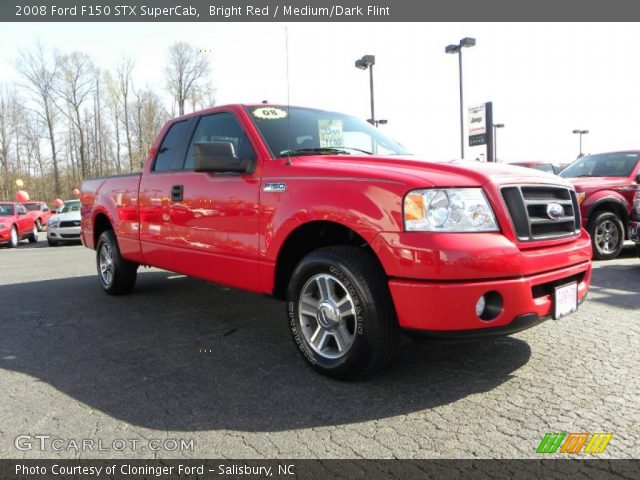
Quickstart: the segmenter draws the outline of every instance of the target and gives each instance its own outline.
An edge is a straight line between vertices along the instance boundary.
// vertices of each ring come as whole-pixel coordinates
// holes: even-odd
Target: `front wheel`
[[[289,326],[297,347],[308,363],[316,370],[326,375],[342,379],[350,379],[371,373],[383,367],[392,357],[397,345],[399,328],[384,272],[372,255],[356,247],[326,247],[311,252],[300,261],[292,276],[287,293]]]
[[[115,235],[110,229],[101,234],[98,240],[96,252],[96,257],[98,276],[100,284],[107,293],[113,295],[120,295],[130,293],[134,288],[137,276],[137,269],[138,265],[123,258],[121,256]]]
[[[17,227],[13,226],[10,231],[9,244],[8,244],[10,248],[15,248],[19,245],[18,244],[19,241]]]
[[[597,214],[588,224],[587,229],[591,237],[594,258],[600,260],[608,260],[616,258],[619,254],[623,247],[624,239],[624,227],[620,218],[614,213],[605,211]]]
[[[38,231],[37,224],[34,223],[31,234],[29,235],[28,239],[29,243],[36,243],[38,240]]]

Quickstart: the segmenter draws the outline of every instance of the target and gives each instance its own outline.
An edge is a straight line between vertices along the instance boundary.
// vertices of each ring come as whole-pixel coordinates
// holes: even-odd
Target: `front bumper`
[[[47,232],[47,237],[52,240],[59,241],[75,241],[80,240],[80,236],[81,226],[75,227],[48,227]]]
[[[421,282],[413,280],[390,280],[389,285],[395,306],[400,326],[407,329],[446,333],[468,331],[468,333],[482,333],[474,331],[498,329],[494,333],[503,334],[513,333],[532,326],[553,315],[553,288],[574,281],[578,283],[578,303],[583,300],[588,290],[591,279],[591,263],[587,262],[578,265],[540,274],[517,278],[487,281],[433,282]],[[476,314],[476,303],[481,296],[491,292],[496,292],[503,298],[502,311],[494,318],[488,321],[480,319]]]
[[[435,234],[381,233],[372,243],[372,248],[380,259],[389,278],[389,286],[400,326],[405,329],[444,333],[464,333],[475,337],[480,333],[509,334],[537,324],[554,314],[554,288],[576,281],[578,302],[583,301],[591,282],[591,246],[588,234],[583,230],[579,236],[540,248],[521,249],[499,233],[479,234]],[[476,313],[476,305],[480,296],[499,296],[502,303],[488,319],[483,320]]]

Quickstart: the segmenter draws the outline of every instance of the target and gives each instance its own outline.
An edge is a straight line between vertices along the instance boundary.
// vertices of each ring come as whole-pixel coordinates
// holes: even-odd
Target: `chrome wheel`
[[[13,247],[17,246],[18,242],[18,234],[16,229],[15,227],[11,229],[10,236],[10,245]]]
[[[302,288],[298,304],[299,322],[304,338],[312,349],[319,355],[328,359],[337,359],[347,354],[353,345],[357,331],[356,326],[356,311],[353,299],[342,282],[330,274],[323,273],[312,276]]]
[[[599,251],[604,255],[611,254],[617,251],[620,243],[620,233],[615,223],[610,220],[605,220],[596,227],[595,236],[595,243]]]
[[[101,246],[99,256],[99,261],[100,279],[103,284],[107,287],[111,286],[114,276],[114,271],[112,250],[111,246],[107,243],[103,243]]]

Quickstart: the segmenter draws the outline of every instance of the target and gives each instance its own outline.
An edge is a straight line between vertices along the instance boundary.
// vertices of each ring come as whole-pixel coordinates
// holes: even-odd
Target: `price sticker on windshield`
[[[265,119],[282,119],[287,117],[287,111],[279,108],[269,107],[260,107],[253,110],[252,113],[256,118]]]
[[[319,145],[324,148],[329,147],[343,147],[344,145],[343,125],[341,120],[318,120],[319,138]]]

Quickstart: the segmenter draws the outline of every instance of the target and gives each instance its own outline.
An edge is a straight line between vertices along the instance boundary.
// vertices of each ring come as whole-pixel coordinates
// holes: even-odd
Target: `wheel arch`
[[[353,229],[338,222],[327,220],[314,220],[298,226],[289,233],[278,252],[276,262],[273,289],[273,295],[280,300],[285,298],[288,281],[295,267],[304,256],[316,249],[331,246],[354,246],[370,252],[372,256],[384,271],[380,260],[364,237]]]

